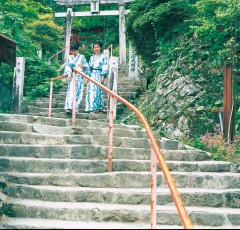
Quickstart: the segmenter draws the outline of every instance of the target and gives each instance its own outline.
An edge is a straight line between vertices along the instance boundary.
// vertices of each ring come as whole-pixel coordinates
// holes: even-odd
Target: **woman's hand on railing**
[[[85,69],[86,67],[80,64],[77,65],[77,66],[82,69]]]
[[[101,84],[104,84],[104,79],[105,79],[103,75],[101,79]]]
[[[71,75],[69,74],[70,75],[66,75],[67,81],[68,83],[70,80]]]

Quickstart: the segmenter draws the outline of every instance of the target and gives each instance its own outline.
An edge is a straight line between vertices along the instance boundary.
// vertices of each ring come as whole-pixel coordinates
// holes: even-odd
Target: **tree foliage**
[[[214,131],[214,127],[219,123],[219,119],[216,113],[222,110],[223,84],[223,68],[224,62],[227,58],[227,63],[233,64],[233,74],[239,77],[240,71],[239,61],[240,47],[240,1],[236,0],[207,0],[183,1],[179,0],[165,1],[143,0],[135,0],[131,6],[131,12],[127,18],[127,35],[136,48],[138,54],[156,71],[149,88],[152,90],[152,96],[143,108],[145,114],[151,121],[152,126],[157,127],[161,122],[156,118],[156,114],[161,112],[161,106],[156,98],[157,90],[164,80],[168,78],[170,82],[172,77],[176,71],[179,76],[190,76],[200,88],[203,93],[201,97],[197,98],[182,111],[185,117],[192,117],[189,121],[189,125],[191,129],[190,135],[198,136],[203,134],[207,131]],[[179,113],[174,113],[171,118],[173,121],[179,119]],[[236,104],[236,112],[239,107],[239,95],[238,93]],[[154,113],[151,114],[150,108],[154,108]],[[239,118],[239,112],[235,116]],[[236,119],[238,128],[238,119]]]
[[[14,0],[0,0],[0,30],[2,34],[17,42],[17,56],[26,58],[24,96],[32,88],[36,87],[43,82],[50,77],[56,76],[57,73],[55,64],[51,67],[46,66],[47,61],[46,60],[49,56],[53,55],[60,47],[62,36],[62,29],[54,22],[52,9],[48,6],[45,6],[40,2],[32,0],[24,0],[20,1]],[[12,86],[13,71],[11,66],[6,65],[2,65],[0,72],[1,78],[7,85]],[[38,60],[37,51],[43,49],[44,53],[43,60]],[[36,65],[32,65],[33,61],[31,62],[28,60],[35,60]],[[43,74],[47,71],[50,71],[49,75]],[[28,72],[32,72],[29,77]]]
[[[182,24],[183,20],[187,18],[190,10],[191,10],[191,0],[182,1],[176,0],[168,1],[170,0],[135,0],[132,4],[130,8],[131,12],[127,15],[126,26],[126,34],[128,38],[136,49],[139,55],[142,56],[142,59],[149,64],[157,58],[155,56],[157,44],[158,39],[162,37],[174,39],[179,32],[177,26]]]

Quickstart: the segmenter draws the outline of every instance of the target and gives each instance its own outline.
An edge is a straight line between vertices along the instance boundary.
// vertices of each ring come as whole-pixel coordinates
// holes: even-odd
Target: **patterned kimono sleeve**
[[[93,56],[91,56],[88,64],[89,66],[88,73],[89,71],[89,76],[91,76],[91,74],[93,66]]]
[[[107,76],[109,71],[108,70],[108,66],[107,59],[105,55],[103,55],[102,64],[102,74],[100,74],[104,76],[105,79]]]
[[[72,72],[72,70],[69,65],[70,61],[70,56],[65,63],[65,67],[63,75],[65,76],[71,74]]]
[[[86,59],[84,55],[81,55],[78,60],[76,64],[76,69],[82,72],[83,72],[88,75],[88,72],[89,66]],[[85,67],[87,68],[84,69],[80,68],[78,65],[79,64],[80,64]]]
[[[82,63],[83,66],[86,67],[83,71],[86,75],[90,76],[91,74],[89,65],[85,57],[86,56],[83,56]]]

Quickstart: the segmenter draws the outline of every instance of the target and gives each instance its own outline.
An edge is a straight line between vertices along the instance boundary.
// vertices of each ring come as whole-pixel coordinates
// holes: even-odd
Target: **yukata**
[[[103,92],[101,88],[93,83],[89,81],[87,86],[86,103],[85,111],[94,111],[102,109],[104,106],[103,96]],[[89,64],[91,74],[90,75],[91,78],[99,83],[101,83],[101,79],[103,75],[105,79],[106,78],[108,73],[108,65],[106,56],[104,54],[100,54],[98,55],[94,55],[90,57]]]
[[[70,55],[67,60],[66,63],[65,69],[64,70],[64,74],[65,76],[70,74],[71,75],[70,79],[68,83],[68,88],[65,103],[64,109],[66,110],[68,109],[72,109],[73,105],[73,77],[74,75],[72,69],[73,68],[77,69],[77,70],[86,73],[84,74],[88,74],[89,72],[89,66],[86,59],[84,55],[78,54],[75,58],[74,55]],[[76,76],[76,109],[75,107],[76,111],[77,111],[80,105],[83,95],[84,81],[84,77],[77,73]],[[82,70],[79,66],[78,68],[78,64],[80,64],[86,67],[86,69]]]

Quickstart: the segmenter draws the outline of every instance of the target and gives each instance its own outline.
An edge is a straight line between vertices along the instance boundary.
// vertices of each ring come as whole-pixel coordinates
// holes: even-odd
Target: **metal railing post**
[[[108,156],[108,172],[111,172],[112,170],[112,161],[113,145],[113,133],[114,117],[114,109],[113,111],[114,103],[114,98],[111,94],[110,97],[110,103],[109,120],[109,139]]]
[[[156,173],[156,155],[152,147],[151,148],[151,176],[150,180],[151,194],[151,211],[150,215],[151,229],[156,229],[156,188],[157,184]]]

